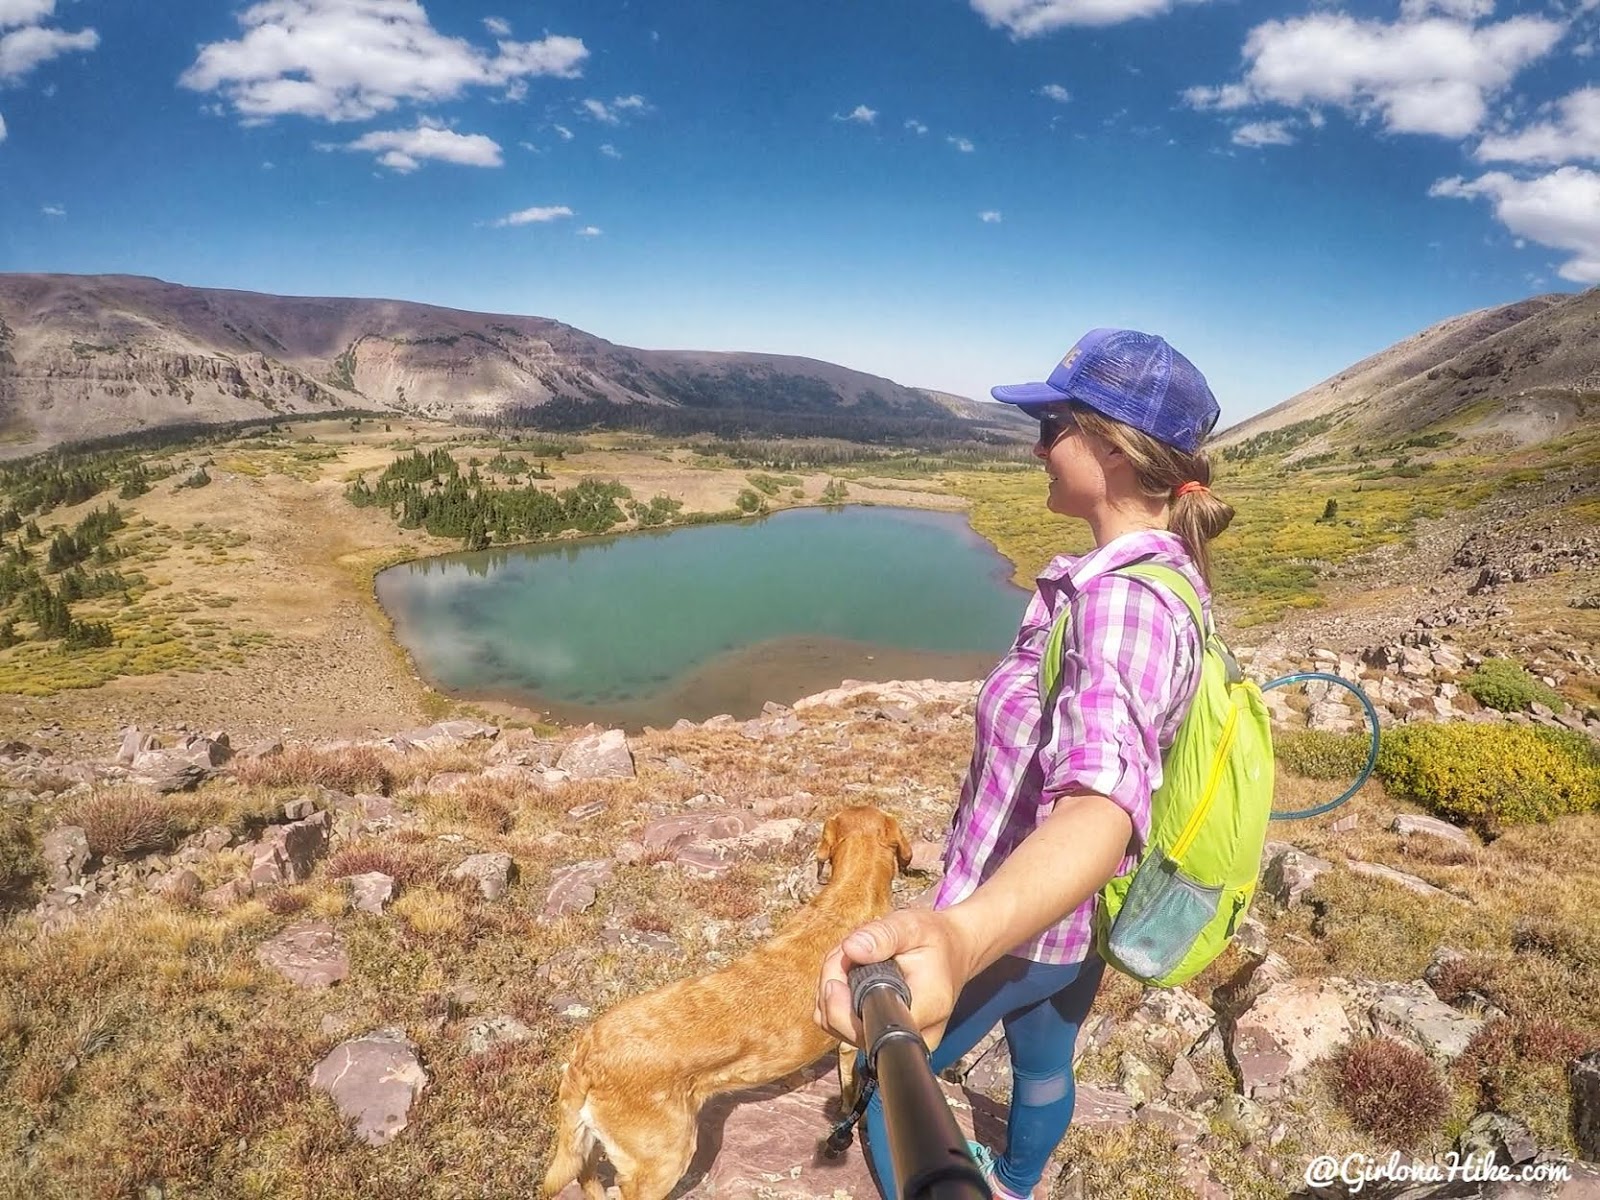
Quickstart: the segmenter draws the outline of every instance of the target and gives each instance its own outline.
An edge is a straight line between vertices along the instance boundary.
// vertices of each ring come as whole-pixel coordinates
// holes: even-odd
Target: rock
[[[386,1144],[407,1126],[411,1108],[428,1084],[428,1077],[417,1054],[417,1047],[399,1030],[385,1028],[339,1045],[316,1065],[310,1081],[313,1089],[329,1093],[344,1118],[354,1121],[356,1135],[374,1147]]]
[[[1282,905],[1288,907],[1296,903],[1301,895],[1311,887],[1319,876],[1333,869],[1332,863],[1291,847],[1270,858],[1262,879],[1262,888]]]
[[[535,1038],[533,1030],[512,1016],[503,1014],[484,1017],[474,1022],[467,1032],[465,1040],[468,1054],[482,1054],[498,1044],[525,1042]]]
[[[120,765],[131,766],[140,753],[158,748],[159,744],[154,736],[136,726],[128,728],[125,732],[115,761]]]
[[[349,962],[342,942],[331,923],[324,921],[307,921],[291,925],[276,937],[258,947],[257,956],[262,963],[276,970],[295,985],[312,989],[329,987],[346,979],[349,973]]]
[[[285,819],[290,822],[301,821],[313,815],[317,810],[315,801],[309,798],[301,798],[286,803],[283,810]]]
[[[1460,1012],[1437,998],[1427,986],[1421,983],[1405,985],[1382,985],[1387,993],[1371,1006],[1370,1015],[1377,1033],[1413,1043],[1442,1064],[1447,1064],[1464,1052],[1471,1039],[1484,1025],[1484,1021]]]
[[[1135,1122],[1160,1128],[1170,1133],[1180,1148],[1195,1143],[1208,1129],[1207,1122],[1201,1118],[1157,1101],[1142,1104],[1135,1112]]]
[[[1449,947],[1441,945],[1436,947],[1428,965],[1423,972],[1423,980],[1436,992],[1443,982],[1445,968],[1453,963],[1464,961],[1468,957],[1461,952]]]
[[[675,850],[693,843],[708,843],[734,840],[755,829],[757,822],[752,815],[740,812],[703,810],[660,818],[648,822],[641,836],[643,844],[647,850]]]
[[[238,752],[235,756],[236,760],[255,761],[271,758],[282,754],[284,750],[284,744],[280,739],[268,738],[254,742]]]
[[[911,708],[934,704],[950,707],[964,707],[975,699],[981,681],[948,682],[932,680],[877,682],[844,679],[839,687],[797,700],[791,705],[797,713],[818,707],[846,707],[864,693],[874,693],[879,705],[901,705]]]
[[[472,855],[456,866],[450,873],[450,878],[470,880],[476,883],[485,900],[495,901],[504,895],[509,885],[513,869],[513,861],[509,855],[502,853],[481,853]]]
[[[593,905],[597,897],[597,889],[611,881],[613,873],[613,860],[603,859],[576,863],[557,869],[552,876],[552,883],[546,894],[543,915],[547,920],[582,911]]]
[[[609,806],[608,802],[604,800],[598,800],[579,805],[567,810],[567,816],[577,821],[582,821],[605,812]]]
[[[1474,842],[1466,832],[1451,823],[1427,815],[1398,814],[1389,828],[1406,838],[1418,834],[1432,837],[1468,849],[1474,848]]]
[[[1107,1130],[1121,1128],[1131,1124],[1134,1118],[1134,1109],[1130,1100],[1122,1091],[1081,1084],[1076,1088],[1073,1128],[1092,1130]]]
[[[1256,959],[1264,959],[1268,951],[1268,935],[1266,927],[1260,920],[1252,916],[1247,916],[1239,925],[1234,938],[1234,944],[1243,954]]]
[[[1539,1145],[1526,1126],[1516,1119],[1498,1113],[1486,1112],[1475,1116],[1457,1139],[1456,1148],[1464,1160],[1469,1154],[1481,1161],[1491,1154],[1496,1165],[1513,1166],[1532,1160],[1539,1153]]]
[[[475,781],[476,776],[473,772],[457,771],[435,773],[423,784],[420,790],[425,793],[440,795],[450,794],[462,787]]]
[[[1330,832],[1337,834],[1352,832],[1358,827],[1359,821],[1357,814],[1351,813],[1333,822],[1330,826]]]
[[[201,903],[215,911],[222,912],[252,895],[254,890],[253,886],[248,879],[241,878],[230,881],[206,892],[200,898]]]
[[[913,872],[938,875],[942,876],[945,850],[945,844],[923,840],[912,841],[912,857],[908,869]]]
[[[1168,1094],[1186,1101],[1206,1094],[1209,1090],[1187,1056],[1180,1056],[1176,1060],[1163,1085],[1164,1091]]]
[[[359,911],[379,916],[383,915],[386,905],[394,896],[395,880],[386,874],[374,871],[344,877],[350,889],[350,899],[352,907]]]
[[[731,870],[734,864],[734,856],[726,843],[694,843],[678,849],[673,862],[691,877],[707,879],[720,878]]]
[[[40,843],[40,852],[52,887],[63,888],[77,883],[90,856],[86,832],[81,826],[59,826],[45,834]]]
[[[1119,1057],[1118,1072],[1118,1086],[1136,1108],[1149,1102],[1160,1092],[1160,1083],[1154,1071],[1142,1059],[1130,1052],[1125,1052]]]
[[[309,876],[316,862],[327,850],[331,822],[328,813],[319,811],[306,818],[289,824],[269,827],[258,841],[243,847],[252,857],[250,880],[258,887],[300,883]]]
[[[1572,1134],[1579,1153],[1585,1159],[1592,1162],[1600,1162],[1600,1050],[1595,1050],[1574,1061],[1569,1068],[1569,1080],[1571,1096]]]
[[[641,861],[646,857],[647,851],[643,844],[638,842],[625,840],[617,845],[613,851],[613,860],[622,865],[632,865]]]
[[[1252,1098],[1274,1098],[1308,1066],[1330,1055],[1350,1041],[1355,1032],[1345,1011],[1343,994],[1338,982],[1326,979],[1300,979],[1277,983],[1265,991],[1236,1021],[1229,1040],[1229,1052],[1245,1094]]]
[[[1216,1113],[1217,1119],[1234,1132],[1247,1144],[1256,1141],[1266,1132],[1269,1122],[1268,1114],[1260,1105],[1237,1093],[1230,1093],[1225,1095]]]
[[[1349,858],[1346,864],[1352,872],[1366,877],[1382,879],[1413,893],[1430,898],[1454,900],[1459,903],[1470,903],[1463,898],[1438,888],[1415,876],[1386,866]]]
[[[775,818],[760,822],[748,833],[739,838],[739,848],[747,853],[762,854],[781,849],[792,844],[804,824],[800,818]]]
[[[612,729],[598,734],[580,738],[571,743],[561,755],[556,765],[557,769],[565,771],[574,779],[617,778],[634,778],[636,773],[633,759],[623,730]]]
[[[211,776],[212,770],[208,765],[195,761],[187,752],[180,750],[155,750],[139,753],[131,765],[129,779],[135,783],[145,785],[163,794],[191,790]]]

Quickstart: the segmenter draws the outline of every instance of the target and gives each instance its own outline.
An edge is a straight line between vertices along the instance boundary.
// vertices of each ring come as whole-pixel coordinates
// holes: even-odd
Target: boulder
[[[276,937],[258,947],[257,957],[263,964],[276,970],[296,986],[314,989],[329,987],[346,979],[349,973],[349,961],[343,944],[331,923],[324,921],[307,921],[291,925]]]
[[[1137,1108],[1158,1096],[1161,1089],[1160,1080],[1152,1068],[1135,1054],[1125,1052],[1119,1057],[1118,1072],[1118,1087]]]
[[[1162,1129],[1171,1135],[1179,1147],[1193,1145],[1208,1129],[1208,1122],[1203,1118],[1157,1101],[1151,1101],[1136,1108],[1135,1119],[1136,1123]]]
[[[1235,1021],[1227,1049],[1246,1096],[1258,1099],[1275,1098],[1308,1067],[1334,1053],[1354,1037],[1355,1032],[1346,1013],[1341,982],[1330,979],[1296,979],[1278,983],[1267,990]]]
[[[1574,1141],[1581,1156],[1590,1162],[1600,1162],[1600,1050],[1595,1050],[1574,1061],[1569,1068],[1572,1130]]]
[[[1156,1048],[1164,1054],[1176,1056],[1184,1053],[1216,1023],[1216,1013],[1206,1002],[1181,988],[1151,988],[1145,989],[1141,1002],[1125,1023],[1125,1027],[1140,1032],[1146,1044]]]
[[[1201,1078],[1190,1060],[1188,1056],[1179,1056],[1164,1082],[1163,1089],[1167,1094],[1187,1102],[1205,1094],[1210,1090]]]
[[[511,879],[513,868],[513,861],[509,855],[502,853],[481,853],[472,855],[456,866],[450,873],[450,878],[470,880],[476,883],[482,896],[487,900],[497,900],[505,894]]]
[[[63,888],[77,883],[90,856],[86,833],[82,827],[69,825],[54,828],[41,838],[40,851],[52,887]]]
[[[159,748],[159,742],[153,735],[144,731],[136,725],[125,730],[116,759],[118,765],[131,766],[140,753]]]
[[[129,778],[132,782],[150,787],[163,794],[191,790],[213,774],[210,764],[200,761],[182,749],[147,751],[138,754],[131,765]]]
[[[1497,1165],[1512,1166],[1531,1161],[1539,1152],[1538,1142],[1523,1123],[1511,1117],[1492,1112],[1476,1114],[1458,1137],[1455,1147],[1463,1160],[1470,1155],[1481,1162],[1491,1156]]]
[[[1290,847],[1270,857],[1262,879],[1262,889],[1287,908],[1296,903],[1301,895],[1311,887],[1319,876],[1333,869],[1332,863],[1294,848]]]
[[[1425,983],[1395,985],[1384,985],[1386,994],[1371,1006],[1370,1015],[1377,1033],[1414,1044],[1442,1064],[1447,1064],[1464,1052],[1471,1039],[1484,1026],[1484,1021],[1460,1012],[1437,998]]]
[[[202,882],[198,874],[186,867],[179,867],[156,877],[149,885],[149,890],[154,894],[163,895],[182,903],[196,902],[200,899],[202,891]]]
[[[265,830],[259,840],[242,848],[250,854],[252,862],[250,880],[256,887],[268,887],[301,882],[308,878],[316,862],[327,850],[331,823],[328,812],[317,811],[307,818],[284,825],[272,826]]]
[[[623,730],[614,729],[577,739],[564,750],[556,764],[557,769],[565,772],[574,779],[619,778],[634,778],[636,773],[633,759]]]
[[[1435,899],[1446,899],[1461,903],[1471,903],[1462,897],[1452,894],[1430,884],[1416,876],[1379,864],[1348,858],[1347,865],[1352,872],[1365,877],[1381,879],[1415,894]]]
[[[1426,835],[1468,849],[1474,848],[1474,841],[1464,830],[1449,822],[1426,815],[1398,814],[1391,825],[1391,829],[1404,837],[1415,835]]]
[[[414,1044],[397,1029],[385,1028],[343,1043],[333,1049],[313,1068],[311,1088],[328,1093],[345,1119],[353,1121],[356,1135],[371,1145],[382,1146],[406,1128],[411,1108],[429,1082]]]
[[[595,903],[598,888],[610,882],[613,874],[613,860],[602,859],[576,863],[557,869],[552,875],[552,883],[546,894],[543,912],[544,919],[550,920],[585,910]]]
[[[404,732],[388,739],[390,744],[401,751],[450,749],[470,742],[495,739],[499,733],[498,727],[469,719],[455,719],[444,721],[425,727]]]

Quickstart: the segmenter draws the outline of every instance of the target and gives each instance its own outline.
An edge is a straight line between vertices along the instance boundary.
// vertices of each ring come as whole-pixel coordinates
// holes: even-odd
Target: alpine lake
[[[383,571],[376,580],[377,596],[422,677],[457,698],[516,704],[565,722],[598,722],[635,730],[726,713],[742,719],[758,715],[765,701],[784,703],[838,686],[844,680],[984,678],[1013,639],[1029,594],[1010,582],[1011,564],[955,514],[876,506],[795,509],[740,522],[665,529],[422,559]]]

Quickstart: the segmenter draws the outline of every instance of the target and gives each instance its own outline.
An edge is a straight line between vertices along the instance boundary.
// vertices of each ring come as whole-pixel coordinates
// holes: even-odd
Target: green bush
[[[1558,695],[1519,664],[1505,659],[1488,659],[1460,684],[1462,689],[1484,706],[1506,712],[1527,710],[1533,702],[1540,702],[1555,710],[1563,709],[1564,703]]]
[[[33,831],[21,813],[10,805],[0,808],[0,902],[14,900],[21,896],[41,871],[38,843]]]
[[[1581,735],[1535,727],[1452,723],[1408,726],[1383,733],[1376,770],[1389,791],[1397,797],[1417,803],[1452,821],[1470,825],[1490,837],[1510,825],[1550,820],[1563,814],[1591,812],[1600,807],[1600,759]]]
[[[1369,734],[1340,734],[1318,730],[1298,730],[1275,736],[1273,740],[1274,757],[1281,766],[1302,777],[1321,780],[1342,779],[1353,781],[1365,765],[1370,747]]]

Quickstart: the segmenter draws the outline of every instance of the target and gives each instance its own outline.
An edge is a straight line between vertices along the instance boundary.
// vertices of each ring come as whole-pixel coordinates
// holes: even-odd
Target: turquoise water
[[[376,591],[419,670],[432,684],[459,695],[518,703],[566,720],[601,720],[635,726],[716,715],[752,716],[766,700],[786,702],[850,679],[982,678],[1013,638],[1028,595],[1009,582],[1010,565],[958,515],[871,506],[793,510],[752,521],[657,531],[422,560],[380,573]]]

